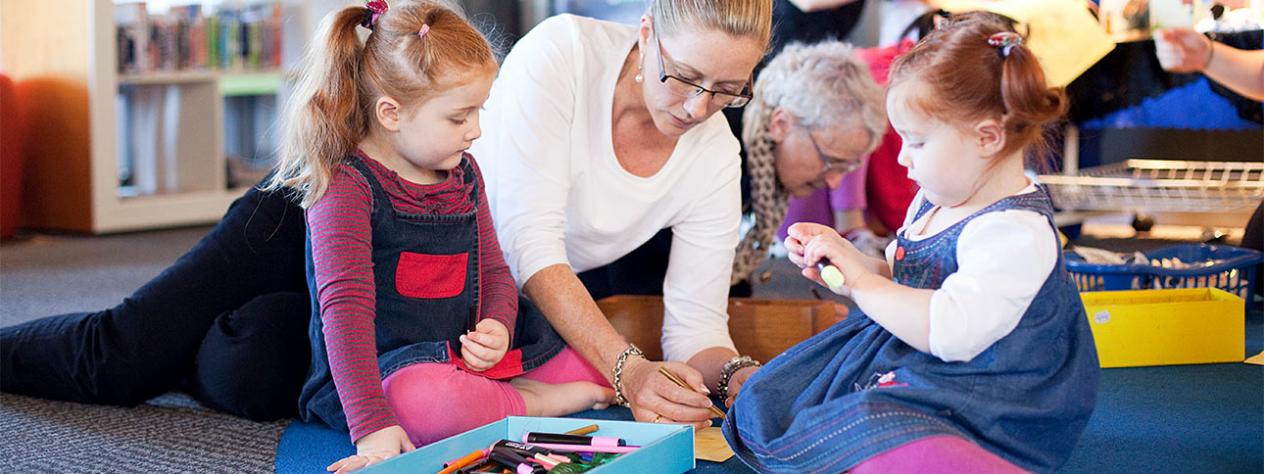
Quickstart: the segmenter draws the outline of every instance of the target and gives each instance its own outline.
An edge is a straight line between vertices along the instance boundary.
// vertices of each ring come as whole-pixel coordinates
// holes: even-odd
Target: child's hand
[[[836,293],[845,296],[850,296],[851,286],[864,274],[869,272],[866,263],[866,257],[848,241],[837,234],[818,234],[806,243],[804,247],[803,259],[807,266],[802,269],[803,276],[816,282]],[[822,280],[815,264],[822,259],[827,259],[842,272],[846,282],[841,288],[832,288]]]
[[[477,323],[475,331],[460,336],[462,358],[468,368],[480,372],[489,369],[501,360],[507,351],[509,343],[508,331],[504,324],[492,319],[483,319]]]
[[[343,474],[374,464],[403,453],[409,452],[415,449],[406,432],[398,425],[393,425],[366,435],[355,442],[357,454],[342,459],[327,467],[327,471]]]
[[[820,224],[805,222],[792,224],[788,229],[788,235],[784,242],[787,249],[790,261],[801,268],[806,268],[811,266],[816,262],[804,262],[805,247],[808,242],[818,235],[839,235],[834,229]]]
[[[728,397],[724,402],[726,407],[731,407],[745,382],[758,370],[758,367],[745,367],[733,373],[729,382]]]

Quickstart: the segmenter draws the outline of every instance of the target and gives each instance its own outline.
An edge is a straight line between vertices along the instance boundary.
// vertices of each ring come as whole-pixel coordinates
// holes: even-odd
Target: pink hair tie
[[[419,30],[418,34],[419,38],[420,38],[424,39],[427,34],[430,30],[430,26],[427,24],[423,24]]]

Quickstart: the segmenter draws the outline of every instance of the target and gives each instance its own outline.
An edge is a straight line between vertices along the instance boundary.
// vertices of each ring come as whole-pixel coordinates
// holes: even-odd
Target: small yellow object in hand
[[[839,269],[826,259],[823,259],[817,262],[817,268],[823,281],[832,289],[840,289],[845,285],[846,279]]]

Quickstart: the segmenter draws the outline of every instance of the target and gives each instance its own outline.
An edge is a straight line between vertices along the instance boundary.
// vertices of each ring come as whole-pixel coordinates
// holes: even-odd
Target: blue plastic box
[[[600,430],[593,435],[624,438],[629,445],[641,446],[639,450],[619,456],[614,461],[587,472],[605,474],[682,473],[695,468],[694,449],[694,434],[691,426],[623,421],[562,418],[510,417],[443,440],[362,470],[366,474],[404,473],[413,474],[433,474],[441,470],[444,463],[464,456],[475,450],[485,449],[498,440],[506,439],[521,441],[524,434],[531,431],[561,433],[592,424],[600,425]]]

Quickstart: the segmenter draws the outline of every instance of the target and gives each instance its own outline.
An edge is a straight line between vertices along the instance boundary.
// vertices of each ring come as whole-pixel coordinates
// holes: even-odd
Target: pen
[[[685,382],[664,367],[659,366],[659,372],[678,386],[687,390],[693,391],[693,389]],[[715,416],[722,419],[726,419],[725,413],[716,408],[714,405],[709,405],[708,407]]]
[[[599,430],[599,426],[596,424],[592,424],[572,430],[566,432],[565,434],[572,435],[588,435],[595,432]]]

